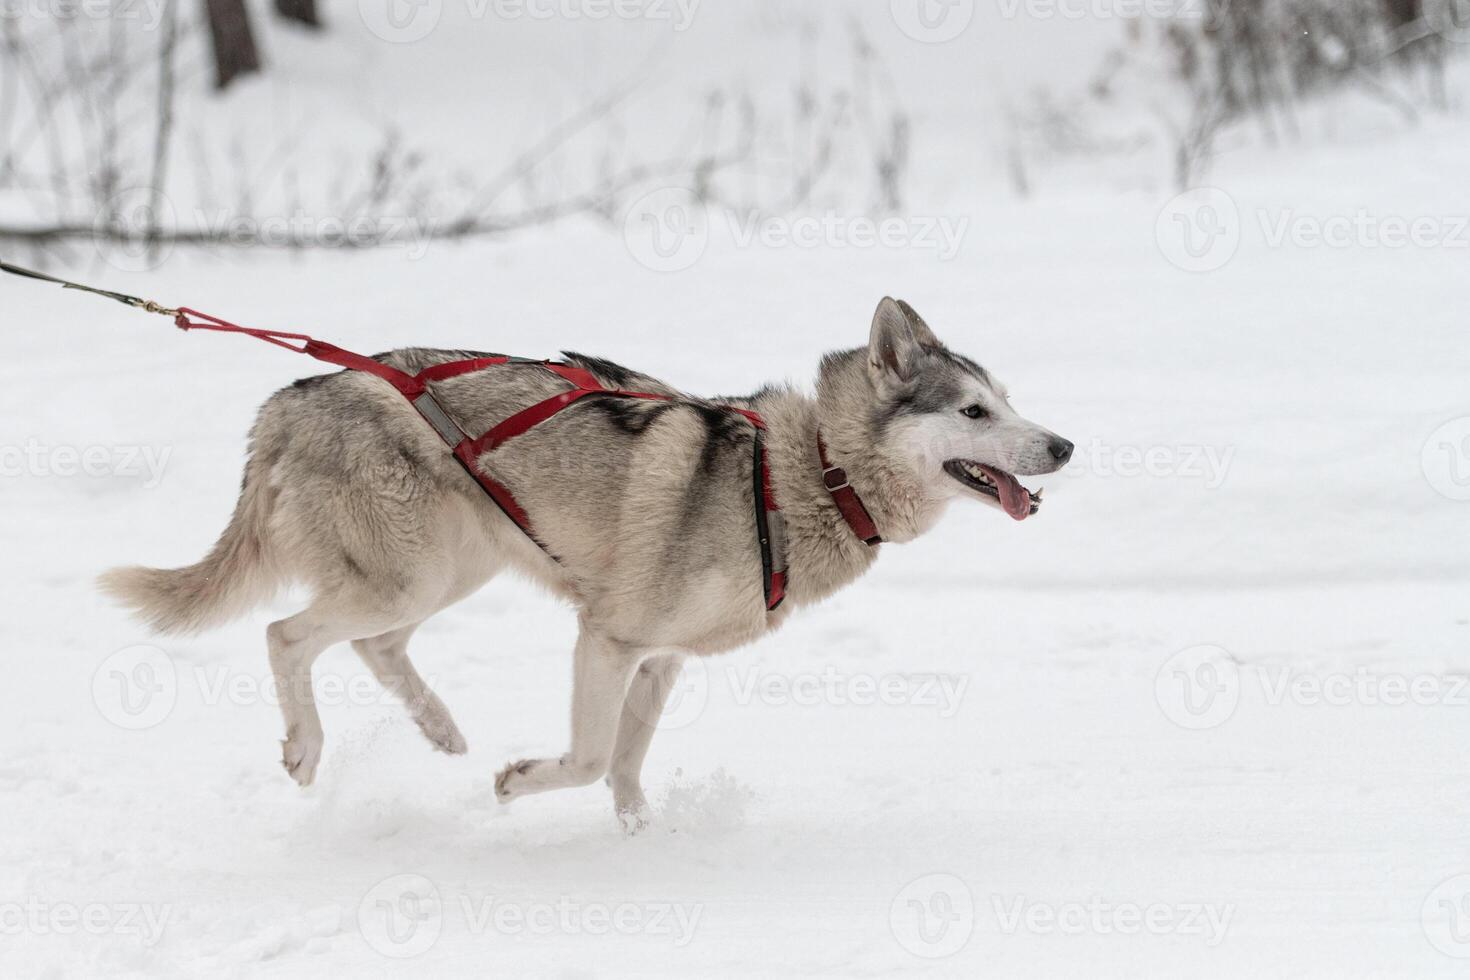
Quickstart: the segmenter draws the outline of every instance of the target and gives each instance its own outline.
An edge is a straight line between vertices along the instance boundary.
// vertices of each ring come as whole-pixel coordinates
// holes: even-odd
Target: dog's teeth
[[[1034,501],[1038,501],[1042,499],[1044,488],[1038,488],[1037,490],[1031,493],[1031,499]]]

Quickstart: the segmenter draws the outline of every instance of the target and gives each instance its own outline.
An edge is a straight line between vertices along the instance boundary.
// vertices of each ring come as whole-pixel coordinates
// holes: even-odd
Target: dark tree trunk
[[[275,0],[275,9],[283,18],[315,28],[322,27],[318,14],[316,0]]]
[[[1389,22],[1391,27],[1401,27],[1417,21],[1422,15],[1422,0],[1382,0]]]
[[[260,71],[260,62],[244,0],[205,0],[216,66],[216,88],[223,89],[239,75]]]

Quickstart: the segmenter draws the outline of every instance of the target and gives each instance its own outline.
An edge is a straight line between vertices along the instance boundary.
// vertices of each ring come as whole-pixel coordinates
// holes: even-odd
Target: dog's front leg
[[[616,812],[626,832],[635,834],[647,825],[649,813],[641,785],[640,775],[644,760],[659,720],[682,667],[683,655],[664,654],[644,659],[632,680],[624,702],[614,751],[610,765],[609,782],[613,792]]]
[[[571,750],[559,759],[530,759],[509,764],[497,776],[495,787],[498,800],[506,804],[517,797],[562,788],[590,784],[606,774],[613,754],[619,719],[631,680],[645,654],[640,650],[604,637],[584,621],[575,649]]]

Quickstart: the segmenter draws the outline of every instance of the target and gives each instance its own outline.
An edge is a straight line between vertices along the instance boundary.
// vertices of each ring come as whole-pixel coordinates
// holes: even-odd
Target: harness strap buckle
[[[846,488],[850,486],[846,472],[842,467],[833,465],[822,470],[822,477],[824,485],[828,491],[833,492]]]
[[[454,448],[467,438],[456,423],[451,419],[438,402],[427,390],[412,401],[412,405],[450,447]]]

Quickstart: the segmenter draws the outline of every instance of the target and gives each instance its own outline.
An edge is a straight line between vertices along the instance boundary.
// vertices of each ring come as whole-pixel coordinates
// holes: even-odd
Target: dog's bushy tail
[[[251,459],[232,519],[210,552],[197,564],[173,570],[136,566],[110,569],[99,577],[99,588],[135,613],[158,633],[197,633],[242,615],[274,593],[278,584],[266,538],[268,507],[262,487],[264,476]]]

